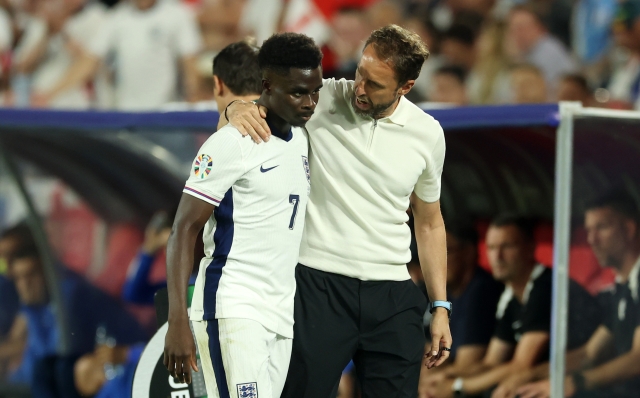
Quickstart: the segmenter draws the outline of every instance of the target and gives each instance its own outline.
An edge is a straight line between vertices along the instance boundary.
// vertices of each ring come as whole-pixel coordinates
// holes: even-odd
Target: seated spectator
[[[469,71],[474,67],[475,61],[475,53],[474,49],[475,41],[475,33],[471,28],[463,24],[455,24],[445,32],[441,40],[440,47],[441,54],[447,63],[463,67],[465,71]]]
[[[103,5],[85,0],[65,0],[58,6],[43,7],[42,18],[35,18],[27,27],[16,52],[14,68],[18,73],[31,76],[31,88],[37,92],[43,92],[50,89],[65,73],[70,66],[83,55],[83,49],[86,49],[107,16]],[[89,108],[91,104],[91,97],[87,86],[78,85],[51,98],[47,105],[54,108],[79,109]]]
[[[605,194],[588,205],[585,214],[585,226],[588,236],[588,241],[601,266],[612,268],[617,276],[615,285],[601,293],[603,322],[585,345],[567,354],[566,363],[565,396],[579,397],[626,398],[637,397],[640,389],[640,303],[638,299],[640,291],[640,213],[634,199],[625,191],[614,191]],[[549,381],[545,380],[517,388],[521,384],[529,381],[546,379],[550,373],[548,363],[539,366],[529,372],[511,378],[503,382],[504,393],[515,392],[522,397],[550,397]],[[496,397],[514,396],[505,394]]]
[[[153,217],[145,231],[144,241],[139,253],[131,264],[127,273],[127,278],[123,287],[122,296],[124,301],[132,304],[153,305],[154,293],[161,288],[166,286],[166,281],[155,283],[150,281],[150,274],[155,261],[161,251],[165,250],[171,232],[171,228],[173,221],[173,217],[169,217],[166,212],[158,212]]]
[[[490,274],[478,266],[478,234],[474,227],[461,220],[447,220],[445,224],[447,231],[447,296],[452,303],[455,313],[450,322],[450,328],[453,340],[449,359],[445,365],[430,370],[422,366],[419,390],[419,398],[425,398],[429,396],[425,390],[429,384],[429,379],[440,373],[447,375],[455,375],[460,374],[483,359],[495,328],[495,311],[504,286],[494,280]]]
[[[135,110],[152,110],[176,99],[178,95],[180,70],[183,78],[182,84],[187,100],[193,100],[197,89],[197,75],[196,56],[201,47],[201,39],[193,14],[179,2],[152,0],[134,0],[122,2],[116,6],[107,20],[99,30],[82,57],[67,69],[65,74],[47,89],[36,96],[35,102],[43,106],[59,95],[84,83],[94,76],[100,65],[110,54],[117,55],[115,73],[118,78],[115,85],[115,105],[116,109]]]
[[[579,74],[572,74],[563,76],[559,83],[558,92],[558,101],[576,101],[581,102],[582,105],[586,107],[592,107],[596,105],[592,92],[590,89],[586,78]]]
[[[506,26],[503,22],[495,21],[484,25],[475,44],[476,61],[467,80],[467,91],[470,102],[474,104],[504,104],[510,102],[511,96],[509,61],[506,51],[505,37],[506,33]]]
[[[77,358],[93,350],[97,333],[101,328],[112,339],[119,344],[128,345],[144,341],[145,337],[134,319],[116,302],[106,294],[90,285],[77,275],[63,269],[59,271],[63,311],[57,311],[45,279],[44,269],[37,251],[34,247],[26,247],[16,252],[10,265],[11,274],[15,282],[22,307],[21,313],[26,319],[28,327],[27,344],[21,366],[12,377],[11,381],[28,383],[31,387],[33,396],[45,398],[54,397],[78,397],[73,380],[73,368]],[[66,338],[69,345],[62,351],[60,338]],[[66,316],[66,328],[61,328],[59,323],[64,321]],[[71,333],[67,336],[61,336],[62,331]]]
[[[614,70],[608,87],[612,101],[616,102],[615,106],[628,109],[636,109],[640,110],[640,0],[630,0],[619,3],[617,15],[614,21],[613,28],[616,44],[622,48],[628,51],[627,58],[623,63]]]
[[[0,236],[0,379],[13,372],[19,367],[27,337],[27,328],[25,318],[19,314],[20,304],[18,294],[12,279],[9,274],[9,264],[15,253],[22,247],[33,244],[32,236],[26,224],[21,223],[4,231]]]
[[[548,98],[547,85],[541,72],[537,67],[533,65],[524,64],[513,67],[510,74],[510,79],[511,89],[513,93],[513,103],[518,104],[535,104],[548,102]]]
[[[468,103],[465,83],[466,76],[466,72],[464,68],[457,66],[442,66],[434,74],[432,83],[433,85],[431,96],[431,101],[439,103],[445,103],[460,106]]]
[[[511,375],[526,371],[548,358],[548,351],[551,317],[552,270],[535,261],[534,224],[524,218],[505,215],[492,220],[486,235],[487,251],[494,278],[505,283],[506,287],[500,299],[496,313],[496,328],[484,358],[475,364],[453,374],[443,375],[439,378],[433,377],[426,389],[429,397],[450,397],[456,394],[474,395],[487,392]],[[571,350],[581,346],[589,339],[599,324],[599,309],[595,298],[572,280],[569,291],[570,310],[567,348]]]
[[[137,344],[132,346],[117,346],[113,347],[103,346],[97,347],[95,351],[80,357],[74,367],[74,378],[77,391],[83,396],[97,398],[121,398],[130,396],[133,386],[133,380],[136,368],[145,346],[144,344]]]
[[[576,65],[569,53],[562,43],[548,33],[539,13],[531,5],[517,5],[511,9],[508,19],[508,35],[513,41],[517,52],[515,61],[529,63],[540,69],[549,88],[555,87],[560,77],[565,74],[576,71]]]

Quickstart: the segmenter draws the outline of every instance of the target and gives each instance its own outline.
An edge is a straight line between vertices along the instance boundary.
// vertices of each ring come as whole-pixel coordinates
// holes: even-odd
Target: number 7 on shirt
[[[289,229],[293,229],[294,228],[297,212],[300,196],[295,194],[291,194],[289,197],[289,203],[293,204],[294,206],[292,215],[290,220]]]

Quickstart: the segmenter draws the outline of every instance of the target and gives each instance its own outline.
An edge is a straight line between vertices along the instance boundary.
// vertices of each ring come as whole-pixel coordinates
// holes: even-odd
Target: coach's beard
[[[357,98],[354,91],[352,95],[351,105],[356,113],[362,116],[369,117],[376,119],[380,118],[382,114],[386,111],[395,103],[399,100],[400,95],[398,95],[391,101],[387,103],[379,104],[373,104],[369,98],[363,97]],[[356,104],[357,99],[369,105],[369,109],[362,109]]]

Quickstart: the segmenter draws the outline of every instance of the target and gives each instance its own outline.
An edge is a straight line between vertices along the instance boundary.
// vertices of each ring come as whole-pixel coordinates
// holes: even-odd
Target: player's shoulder
[[[249,136],[243,136],[239,131],[239,130],[230,124],[227,124],[209,137],[202,146],[216,150],[224,150],[236,147],[241,148],[244,154],[250,147],[255,146],[255,144]]]
[[[345,95],[351,92],[354,83],[353,81],[344,79],[344,78],[337,80],[334,78],[323,79],[323,87],[321,91],[321,97],[323,93],[329,93],[333,95]]]

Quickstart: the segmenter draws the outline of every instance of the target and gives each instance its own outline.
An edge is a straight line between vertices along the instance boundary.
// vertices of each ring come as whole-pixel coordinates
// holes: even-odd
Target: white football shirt
[[[409,276],[406,266],[411,257],[409,246],[411,238],[407,212],[412,191],[423,201],[431,203],[439,200],[445,149],[444,133],[439,123],[432,117],[403,97],[391,116],[376,120],[356,114],[351,103],[353,95],[353,81],[328,79],[324,81],[323,90],[313,116],[305,126],[309,132],[312,187],[300,255],[300,263],[315,269],[365,280],[408,280]]]
[[[199,151],[183,192],[217,206],[204,229],[205,256],[202,260],[195,287],[191,310],[191,320],[206,320],[214,318],[243,318],[255,320],[267,328],[285,337],[293,338],[293,312],[295,288],[295,267],[297,263],[310,186],[307,132],[301,128],[294,128],[285,139],[275,136],[268,142],[256,145],[250,137],[243,137],[234,127],[227,125],[209,138]]]

